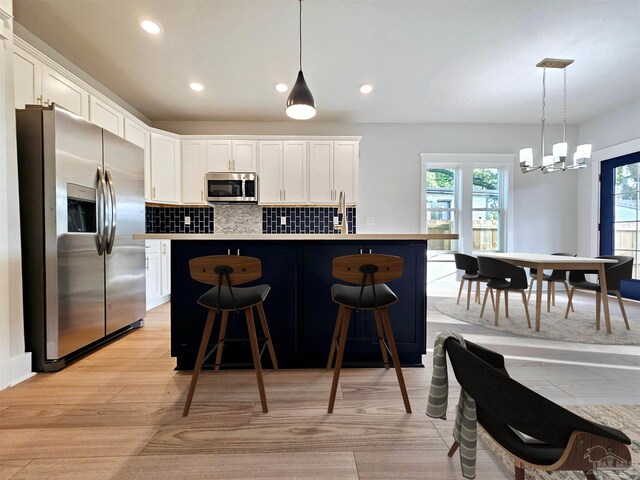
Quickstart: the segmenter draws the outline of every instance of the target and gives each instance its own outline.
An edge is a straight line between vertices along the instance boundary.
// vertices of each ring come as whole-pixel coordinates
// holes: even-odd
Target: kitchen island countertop
[[[259,241],[274,241],[292,240],[297,241],[304,240],[313,241],[322,240],[353,241],[372,240],[416,240],[420,241],[437,240],[453,240],[458,239],[458,234],[450,234],[390,233],[336,234],[221,234],[202,234],[182,233],[178,234],[164,233],[140,233],[132,235],[134,239],[155,240],[161,239],[166,240],[202,240]]]

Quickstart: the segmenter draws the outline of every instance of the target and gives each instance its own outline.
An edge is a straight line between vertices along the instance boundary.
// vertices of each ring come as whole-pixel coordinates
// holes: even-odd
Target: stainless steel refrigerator
[[[145,270],[144,241],[132,240],[132,234],[145,231],[144,181],[144,154],[142,149],[54,104],[50,107],[31,106],[16,111],[18,154],[26,348],[32,352],[34,369],[38,371],[55,371],[63,367],[68,360],[118,333],[142,324],[141,320],[145,315]]]

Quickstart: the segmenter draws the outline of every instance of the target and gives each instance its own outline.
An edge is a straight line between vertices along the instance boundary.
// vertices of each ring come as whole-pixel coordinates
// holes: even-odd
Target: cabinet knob
[[[204,198],[203,190],[201,190],[201,201],[205,200],[204,199],[203,196]]]
[[[156,196],[156,190],[155,186],[153,187],[152,188],[152,198],[155,198]]]

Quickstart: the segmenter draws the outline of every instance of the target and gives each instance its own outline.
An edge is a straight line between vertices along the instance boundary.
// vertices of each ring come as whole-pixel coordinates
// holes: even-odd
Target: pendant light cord
[[[301,72],[302,70],[302,0],[299,0],[299,68]]]

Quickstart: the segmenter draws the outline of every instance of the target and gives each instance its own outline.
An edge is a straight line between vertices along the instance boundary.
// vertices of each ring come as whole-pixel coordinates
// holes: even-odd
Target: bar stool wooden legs
[[[219,370],[222,357],[229,311],[235,311],[245,315],[253,363],[255,370],[262,411],[267,414],[268,410],[261,364],[261,352],[259,347],[253,310],[255,306],[265,337],[265,341],[274,369],[279,369],[264,310],[263,303],[271,288],[267,285],[258,285],[240,288],[235,286],[261,278],[261,263],[259,259],[251,257],[215,255],[196,258],[189,261],[191,277],[196,281],[215,286],[198,298],[198,304],[209,309],[183,412],[183,417],[188,415],[203,362],[216,350],[215,370]],[[218,341],[214,348],[207,354],[207,348],[217,312],[221,312],[221,321]]]
[[[194,395],[197,382],[203,362],[207,347],[213,325],[215,319],[216,311],[211,309],[208,314],[201,341],[198,354],[194,368],[190,385],[187,397],[183,411],[183,416],[187,416],[189,412],[192,401]]]
[[[326,369],[331,369],[335,356],[335,365],[327,413],[333,412],[346,343],[351,314],[357,310],[372,311],[384,366],[389,369],[389,352],[396,374],[406,412],[412,413],[397,349],[390,321],[387,307],[398,300],[393,291],[384,283],[401,277],[403,261],[401,257],[376,254],[361,254],[333,258],[333,277],[356,285],[333,284],[331,291],[333,300],[339,306]]]

